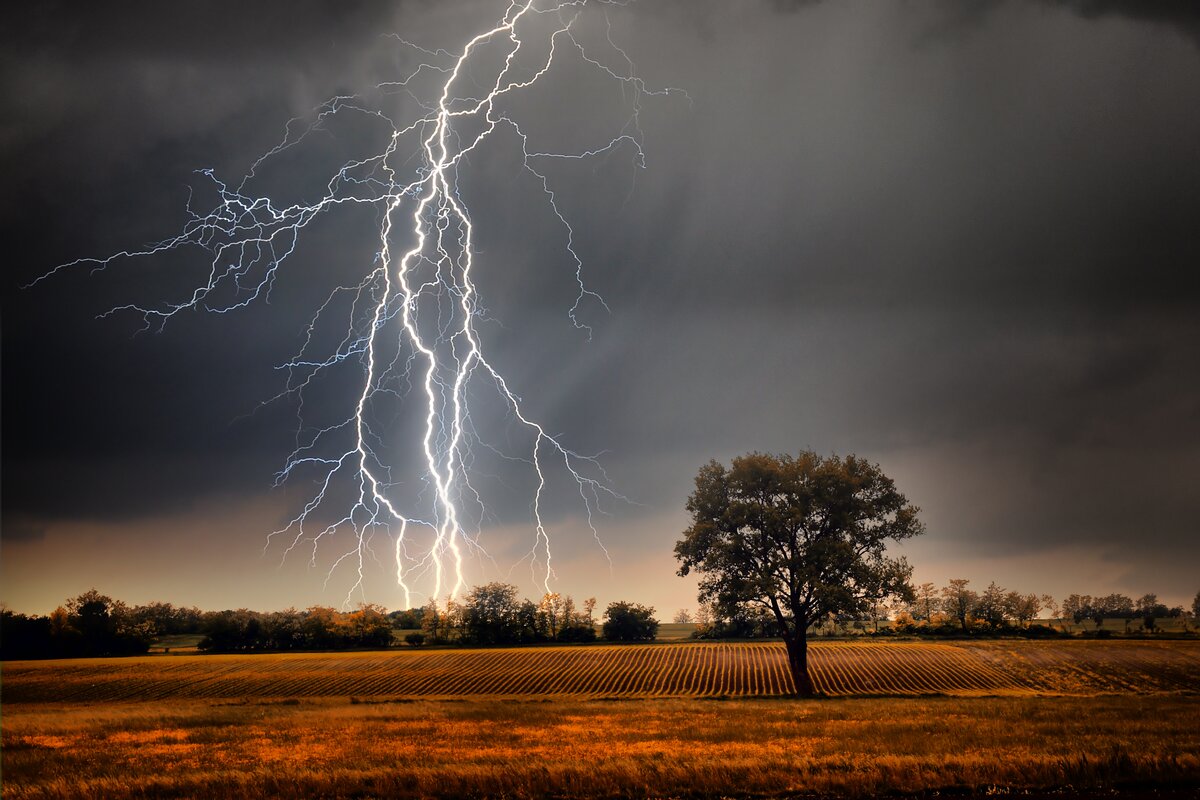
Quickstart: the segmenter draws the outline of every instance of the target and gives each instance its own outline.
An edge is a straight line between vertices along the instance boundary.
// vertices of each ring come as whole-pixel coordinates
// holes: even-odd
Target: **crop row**
[[[3,702],[21,702],[310,697],[325,696],[394,697],[531,696],[630,697],[663,696],[754,696],[789,694],[793,689],[784,649],[779,643],[689,643],[633,646],[587,646],[492,650],[456,650],[356,653],[160,657],[7,664],[4,669]],[[828,695],[973,695],[1194,690],[1200,683],[1200,648],[1192,646],[1086,647],[1035,643],[1000,644],[866,643],[819,643],[810,647],[810,671],[818,691]]]

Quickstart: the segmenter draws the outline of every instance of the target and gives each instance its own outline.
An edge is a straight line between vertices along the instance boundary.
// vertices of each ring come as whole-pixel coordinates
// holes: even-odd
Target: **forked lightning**
[[[510,2],[497,24],[471,38],[458,53],[425,49],[395,36],[400,46],[419,54],[420,63],[402,78],[375,86],[377,97],[406,97],[419,108],[414,122],[396,122],[396,112],[361,95],[335,97],[288,125],[282,141],[256,161],[235,188],[204,169],[218,200],[206,214],[192,210],[181,233],[147,248],[62,265],[41,279],[78,264],[103,269],[119,259],[150,256],[195,245],[212,254],[206,278],[179,301],[156,307],[126,304],[106,313],[135,312],[156,331],[185,309],[229,313],[267,298],[307,225],[335,207],[361,205],[375,209],[381,221],[375,258],[359,281],[336,286],[314,315],[300,351],[283,366],[289,378],[281,397],[294,396],[303,415],[306,390],[337,367],[362,364],[341,422],[312,430],[299,423],[296,444],[276,478],[278,483],[300,472],[315,476],[314,492],[290,521],[267,538],[285,542],[284,557],[303,546],[315,566],[322,543],[349,535],[350,546],[336,550],[325,583],[341,565],[352,565],[356,576],[346,595],[347,602],[363,590],[368,558],[379,559],[372,542],[385,531],[392,537],[388,550],[407,608],[420,584],[431,599],[459,595],[464,587],[464,557],[484,554],[479,538],[485,517],[484,498],[472,483],[474,452],[481,447],[517,468],[531,470],[532,544],[527,557],[537,582],[548,591],[554,574],[546,507],[550,470],[562,470],[577,489],[588,527],[602,549],[593,519],[604,497],[618,498],[594,457],[575,452],[526,413],[520,397],[490,361],[477,323],[486,315],[473,276],[478,269],[474,226],[458,183],[472,153],[501,130],[515,135],[524,169],[532,176],[563,233],[565,263],[579,289],[566,317],[578,330],[591,334],[580,313],[587,303],[604,301],[586,286],[571,224],[561,212],[545,164],[552,159],[582,159],[622,152],[644,167],[639,115],[641,99],[680,91],[650,88],[634,73],[632,61],[612,40],[607,8],[616,0],[545,2]],[[501,103],[535,85],[566,59],[617,83],[628,113],[593,145],[574,153],[531,149],[529,134]],[[340,165],[315,203],[284,205],[248,190],[269,163],[346,114],[365,114],[391,127],[382,151]],[[413,498],[400,493],[402,457],[389,458],[375,405],[415,396],[420,404],[419,476],[424,489]],[[529,437],[516,454],[484,439],[472,421],[473,390],[482,384]],[[339,306],[349,306],[348,326],[335,349],[320,354],[317,333]],[[601,52],[585,48],[580,25],[604,25]]]

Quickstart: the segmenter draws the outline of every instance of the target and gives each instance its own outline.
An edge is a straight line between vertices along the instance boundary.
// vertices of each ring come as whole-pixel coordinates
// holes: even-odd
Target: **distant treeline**
[[[162,602],[131,606],[92,590],[70,599],[47,616],[29,616],[4,609],[0,614],[0,659],[28,659],[144,654],[161,636],[201,635],[199,649],[213,652],[245,652],[392,647],[400,630],[407,646],[454,644],[472,646],[595,641],[599,636],[609,641],[642,641],[656,638],[659,624],[652,608],[629,602],[612,602],[598,621],[593,597],[578,608],[571,597],[549,592],[537,602],[520,598],[515,585],[491,583],[473,588],[461,600],[390,612],[376,604],[361,604],[349,612],[323,606],[268,612],[247,610],[203,611]],[[860,613],[824,617],[811,630],[812,635],[882,634],[1063,636],[1082,625],[1084,633],[1106,635],[1104,620],[1123,619],[1129,633],[1154,633],[1165,619],[1178,619],[1189,632],[1189,618],[1183,606],[1167,607],[1152,593],[1135,600],[1122,594],[1095,596],[1071,594],[1060,605],[1050,596],[1008,591],[994,583],[977,593],[965,579],[954,579],[941,589],[931,582],[914,587],[910,597],[864,607]],[[680,610],[674,622],[695,623],[697,639],[777,637],[776,621],[767,609],[742,603],[726,613],[707,605],[694,615]],[[1200,619],[1200,593],[1192,603],[1191,616]]]
[[[0,659],[23,659],[143,654],[162,635],[202,634],[198,649],[214,652],[249,652],[299,650],[320,650],[389,647],[395,642],[394,631],[406,631],[406,645],[451,644],[479,646],[559,642],[596,641],[595,599],[588,599],[579,611],[571,597],[548,592],[538,603],[518,597],[516,586],[494,582],[472,589],[463,599],[390,613],[380,605],[361,604],[349,612],[321,606],[264,613],[245,609],[209,612],[160,603],[132,607],[92,590],[71,599],[47,616],[28,616],[5,609],[0,616]],[[654,609],[634,603],[616,602],[608,606],[601,624],[601,636],[610,641],[653,640],[659,624],[653,617]]]
[[[57,658],[120,655],[145,653],[159,633],[185,633],[197,630],[204,616],[198,609],[178,609],[163,603],[132,607],[101,594],[93,589],[67,601],[48,616],[29,616],[4,609],[0,614],[0,656],[6,659],[29,658]]]
[[[1100,597],[1072,594],[1059,605],[1051,595],[1026,594],[1006,590],[993,582],[981,592],[971,589],[967,579],[953,579],[944,588],[928,582],[913,588],[911,595],[884,603],[868,604],[857,614],[828,615],[811,628],[811,634],[843,635],[852,633],[942,635],[1017,635],[1033,637],[1069,635],[1071,625],[1093,623],[1098,634],[1106,619],[1124,619],[1127,631],[1150,633],[1160,629],[1162,619],[1179,619],[1188,631],[1188,616],[1183,606],[1168,607],[1158,601],[1156,594],[1147,594],[1136,600],[1118,593]],[[754,638],[778,636],[777,624],[769,609],[742,603],[732,610],[723,612],[715,606],[702,607],[695,616],[684,610],[675,615],[676,622],[696,622],[696,638]],[[1192,617],[1200,619],[1200,592],[1191,609]],[[1049,621],[1051,625],[1035,624],[1038,619]]]

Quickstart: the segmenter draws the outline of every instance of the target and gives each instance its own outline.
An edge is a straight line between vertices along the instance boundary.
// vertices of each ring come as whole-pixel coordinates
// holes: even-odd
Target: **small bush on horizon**
[[[602,629],[603,638],[608,641],[651,641],[656,638],[659,624],[654,617],[655,608],[635,603],[621,602],[613,602],[607,608]]]

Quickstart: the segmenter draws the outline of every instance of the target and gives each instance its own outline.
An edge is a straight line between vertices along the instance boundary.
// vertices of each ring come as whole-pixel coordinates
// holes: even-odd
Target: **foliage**
[[[939,608],[937,590],[936,585],[932,582],[926,582],[915,588],[914,593],[915,597],[911,610],[914,619],[922,620],[928,623],[932,620],[934,614]]]
[[[808,627],[830,614],[866,614],[873,605],[893,595],[912,596],[907,582],[912,570],[904,560],[884,556],[886,542],[906,540],[924,531],[916,511],[879,467],[853,455],[842,458],[805,451],[796,456],[753,453],[734,459],[729,469],[714,460],[700,469],[686,507],[693,520],[674,549],[683,576],[694,570],[700,574],[700,600],[713,602],[721,616],[732,617],[743,604],[761,607],[771,614],[785,641],[798,692],[811,695],[805,645]]]
[[[458,603],[447,599],[441,607],[431,601],[421,612],[422,630],[426,642],[433,644],[456,644],[474,646],[497,646],[545,642],[588,642],[597,639],[591,615],[595,602],[591,597],[585,603],[585,611],[579,612],[570,596],[548,593],[536,604],[527,599],[519,599],[516,586],[497,582],[475,587]]]
[[[653,640],[657,636],[658,622],[654,617],[655,608],[635,603],[623,602],[613,602],[607,607],[602,628],[602,635],[605,640],[628,642]]]
[[[1143,596],[1136,601],[1134,608],[1134,613],[1141,618],[1143,630],[1154,632],[1157,626],[1157,620],[1170,615],[1170,610],[1163,604],[1159,603],[1156,594],[1150,593]]]
[[[769,610],[754,604],[742,603],[730,610],[711,609],[707,623],[696,630],[695,638],[708,639],[725,639],[729,638],[746,639],[779,637],[781,633],[777,621]]]
[[[576,643],[593,642],[597,640],[597,634],[595,626],[585,621],[576,620],[560,629],[557,637],[557,641],[567,643]]]
[[[950,617],[957,620],[963,632],[967,631],[975,609],[979,601],[979,595],[972,590],[966,588],[969,582],[967,579],[952,579],[949,584],[941,590],[942,604],[943,611]]]
[[[332,650],[352,648],[379,648],[392,644],[392,624],[382,607],[372,604],[360,604],[353,612],[342,612],[330,607],[314,606],[302,612],[292,608],[270,613],[265,613],[242,609],[208,613],[204,615],[203,630],[205,637],[199,644],[199,649],[212,652],[252,652],[294,650]]]
[[[517,595],[517,586],[494,582],[473,588],[465,597],[460,638],[461,643],[476,645],[516,644],[530,634],[523,629],[520,617],[521,610]]]
[[[68,600],[47,617],[31,617],[5,610],[0,615],[0,652],[4,658],[45,658],[90,657],[139,654],[147,651],[156,634],[153,625],[133,614],[128,606],[92,589]]]
[[[406,610],[394,610],[387,615],[391,619],[393,627],[399,629],[420,629],[422,626],[422,621],[425,610],[424,608],[413,608]]]

